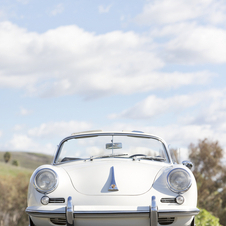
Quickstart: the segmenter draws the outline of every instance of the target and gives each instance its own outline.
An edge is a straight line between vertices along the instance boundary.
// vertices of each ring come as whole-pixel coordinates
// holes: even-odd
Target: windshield
[[[165,147],[162,142],[156,139],[151,138],[124,136],[100,135],[102,136],[98,136],[73,138],[66,141],[61,145],[56,157],[55,163],[59,163],[69,161],[82,159],[86,159],[92,157],[116,157],[118,156],[126,158],[131,157],[137,157],[141,158],[146,156],[153,157],[157,160],[160,159],[164,160],[165,162],[169,162],[168,156],[166,152]]]

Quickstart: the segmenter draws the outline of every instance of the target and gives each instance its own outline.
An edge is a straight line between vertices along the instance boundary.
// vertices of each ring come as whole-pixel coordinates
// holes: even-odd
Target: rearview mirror
[[[106,145],[106,149],[121,149],[122,147],[122,143],[107,143]]]

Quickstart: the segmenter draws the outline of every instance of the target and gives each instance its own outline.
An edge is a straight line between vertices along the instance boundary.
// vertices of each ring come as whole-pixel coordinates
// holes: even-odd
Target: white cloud
[[[127,124],[125,123],[116,125],[113,129],[118,130],[116,129],[140,130],[158,135],[164,139],[173,147],[183,149],[182,153],[187,152],[187,148],[190,143],[194,143],[197,144],[199,139],[207,138],[214,141],[219,141],[223,149],[226,149],[226,124],[225,120],[226,116],[226,89],[213,89],[209,90],[182,95],[174,96],[166,98],[160,98],[152,95],[140,102],[139,102],[132,107],[112,116],[115,119],[122,117],[129,119],[136,119]],[[153,123],[156,124],[157,121],[158,126],[148,126]],[[147,119],[142,122],[141,119]]]
[[[191,116],[193,117],[184,118],[184,121],[181,121],[188,124],[205,125],[211,125],[212,128],[216,128],[224,133],[226,132],[226,125],[225,121],[226,115],[226,89],[222,89],[224,90],[210,90],[202,95],[204,97],[202,100],[202,106],[197,114]]]
[[[151,95],[146,98],[142,101],[139,102],[132,107],[121,112],[121,113],[117,114],[113,114],[108,117],[111,118],[120,118],[141,119],[151,119],[165,114],[165,115],[170,112],[176,112],[196,106],[196,107],[201,103],[205,102],[206,104],[207,100],[209,105],[211,99],[212,100],[215,101],[215,98],[212,97],[213,93],[209,91],[207,92],[203,92],[191,94],[184,95],[180,95],[166,98],[159,98],[154,95]]]
[[[219,141],[220,146],[226,151],[226,139],[225,141],[226,133],[226,123],[224,123],[224,127],[215,127],[211,125],[207,124],[189,124],[171,123],[164,125],[154,126],[146,125],[142,124],[139,120],[138,122],[134,122],[129,124],[125,123],[119,123],[111,125],[111,129],[115,131],[126,130],[130,131],[137,130],[145,132],[159,136],[164,139],[170,148],[176,148],[180,150],[181,161],[188,159],[188,147],[191,143],[198,144],[198,141],[206,138],[212,141]]]
[[[147,125],[145,126],[139,122],[140,123],[133,123],[129,124],[125,123],[118,123],[111,125],[111,129],[115,131],[126,130],[130,131],[137,130],[159,136],[165,140],[168,145],[172,148],[178,148],[182,150],[187,152],[187,147],[192,143],[198,144],[197,143],[200,138],[201,140],[206,138],[212,140],[218,140],[221,146],[226,148],[226,142],[225,138],[226,134],[226,130],[223,131],[221,128],[215,128],[210,125],[206,124],[201,125],[189,124],[185,125],[177,123],[175,125],[174,123],[160,126],[153,126]],[[187,154],[181,153],[183,157]]]
[[[28,131],[28,135],[31,137],[48,138],[58,137],[63,138],[66,136],[70,136],[72,133],[81,131],[90,130],[91,128],[91,124],[86,122],[68,121],[69,122],[63,121],[59,122],[54,122],[44,123],[39,126],[40,127],[33,128]]]
[[[158,34],[165,37],[169,36],[173,36],[169,41],[163,44],[164,51],[163,56],[168,62],[180,63],[185,64],[196,64],[210,63],[214,64],[219,63],[226,63],[226,56],[225,52],[226,46],[226,30],[214,27],[208,26],[198,26],[195,24],[180,24],[178,25],[170,25],[163,28]]]
[[[33,140],[31,138],[24,134],[14,134],[12,139],[10,141],[6,146],[11,150],[25,151],[36,150],[37,150],[39,145]]]
[[[160,47],[154,43],[150,36],[140,35],[133,32],[126,32],[116,31],[97,36],[93,33],[86,32],[76,26],[66,26],[55,29],[42,34],[32,33],[18,27],[9,22],[2,22],[0,26],[0,87],[10,87],[23,89],[32,95],[40,95],[45,97],[54,96],[78,94],[87,98],[118,94],[128,94],[151,91],[158,89],[173,88],[177,88],[184,85],[202,84],[208,79],[212,77],[212,73],[206,72],[182,73],[178,72],[170,73],[164,73],[158,71],[165,67],[164,59],[168,61],[186,62],[188,58],[192,63],[196,56],[200,56],[201,61],[224,62],[225,58],[223,52],[223,48],[225,44],[224,36],[226,32],[219,30],[213,29],[206,33],[205,30],[198,30],[189,36],[185,37],[181,35]],[[209,36],[211,41],[204,42],[205,38],[200,39],[201,34]],[[169,30],[164,30],[161,35],[168,35]],[[165,54],[159,54],[161,47],[165,50]],[[215,38],[218,42],[210,46]]]
[[[59,4],[55,6],[55,8],[49,13],[53,16],[57,16],[55,15],[60,14],[64,11],[64,7],[63,4]]]
[[[105,7],[103,5],[99,5],[101,6],[98,6],[99,13],[108,13],[110,9],[112,6],[113,5],[109,5]]]
[[[38,141],[37,140],[32,138],[25,134],[14,134],[11,140],[6,144],[4,148],[9,150],[16,151],[25,151],[30,152],[43,153],[51,155],[54,155],[54,153],[56,149],[56,145],[50,142],[48,143],[42,144],[42,142]]]
[[[224,23],[226,20],[226,6],[225,1],[221,0],[155,0],[146,4],[143,9],[143,12],[136,17],[135,21],[141,24],[149,25],[158,24],[168,24],[196,20],[200,19],[200,22],[209,22],[215,24],[220,23]]]
[[[92,125],[90,123],[81,121],[63,121],[59,122],[52,122],[44,123],[37,127],[30,129],[26,131],[26,125],[15,125],[14,131],[17,131],[9,141],[2,145],[4,149],[16,151],[20,151],[39,152],[48,154],[53,155],[56,150],[56,146],[64,137],[69,136],[73,133],[76,132],[84,131],[92,129]],[[1,137],[1,132],[0,135]]]
[[[20,113],[23,117],[24,116],[28,115],[32,113],[32,111],[24,108],[25,107],[21,107],[20,109]]]
[[[13,127],[14,132],[15,131],[19,131],[25,128],[25,125],[17,124]]]
[[[111,117],[116,118],[123,117],[129,119],[135,119],[133,125],[133,126],[124,124],[116,126],[119,128],[128,128],[131,130],[135,129],[159,135],[174,147],[181,147],[186,148],[192,142],[197,144],[198,140],[206,138],[219,141],[223,148],[226,148],[226,142],[225,138],[226,134],[226,124],[225,120],[226,116],[226,89],[218,90],[213,89],[206,91],[193,93],[191,94],[181,95],[165,98],[159,98],[153,95],[148,97],[142,101],[137,103],[132,107],[123,111],[119,114],[111,115]],[[143,126],[141,119],[147,119],[162,120],[161,116],[165,117],[170,116],[172,123],[170,123],[168,119],[166,125],[156,126]],[[134,128],[134,125],[139,126],[139,127]],[[161,124],[165,123],[164,119]]]
[[[199,139],[207,138],[213,140],[218,140],[223,147],[226,147],[226,143],[225,139],[226,133],[226,123],[225,123],[219,127],[215,127],[212,125],[207,123],[199,124],[187,124],[175,123],[177,124],[170,123],[165,125],[159,126],[149,126],[143,124],[138,121],[138,122],[127,124],[129,123],[114,123],[104,127],[102,129],[106,131],[112,130],[114,131],[129,130],[127,131],[137,130],[157,135],[163,138],[170,145],[175,148],[186,149],[190,143],[197,143]],[[70,122],[53,122],[42,124],[38,127],[28,130],[27,133],[21,134],[14,134],[12,138],[3,148],[16,151],[27,151],[36,152],[47,153],[52,155],[56,149],[56,144],[58,144],[60,140],[66,136],[70,136],[70,133],[75,132],[83,131],[92,129],[94,127],[88,123],[84,122],[68,121]],[[179,98],[183,106],[182,99],[189,100],[189,97],[184,96]],[[187,155],[182,153],[182,157]]]
[[[47,96],[77,94],[90,97],[106,94],[127,94],[137,92],[149,91],[160,88],[170,87],[170,84],[175,87],[185,84],[196,83],[203,75],[196,74],[197,79],[194,80],[194,75],[172,74],[160,74],[155,71],[164,67],[164,62],[156,56],[154,49],[155,45],[147,37],[138,35],[133,32],[124,32],[117,31],[98,36],[84,31],[76,26],[67,26],[58,28],[54,30],[50,30],[44,34],[30,33],[25,30],[18,27],[9,22],[0,23],[0,81],[1,86],[7,87],[24,88],[29,92]],[[158,79],[161,75],[161,80]]]
[[[3,10],[0,10],[0,19],[4,18],[6,14],[5,13]]]
[[[174,96],[166,98],[159,98],[153,95],[150,96],[139,102],[132,107],[121,112],[110,115],[109,118],[114,119],[124,118],[128,119],[145,120],[149,119],[154,120],[162,120],[161,116],[162,117],[171,117],[173,121],[177,119],[178,126],[189,128],[190,127],[197,128],[192,135],[193,136],[199,138],[201,137],[198,134],[202,128],[202,135],[208,136],[207,135],[215,137],[216,140],[218,135],[223,141],[223,137],[226,133],[226,125],[225,121],[226,115],[226,90],[225,89],[221,90],[210,90],[202,92],[198,92],[190,94]],[[226,147],[226,141],[221,143],[225,143]],[[188,141],[190,137],[187,139]]]
[[[136,17],[135,21],[143,25],[150,25],[152,29],[151,31],[151,35],[154,41],[159,42],[159,40],[164,40],[159,43],[158,50],[162,60],[168,63],[183,64],[187,65],[192,64],[196,65],[209,63],[214,64],[218,64],[226,63],[226,56],[225,52],[226,46],[226,32],[224,24],[226,23],[226,2],[222,0],[155,0],[148,3],[144,6],[143,12]]]
[[[118,31],[98,36],[84,31],[75,26],[61,27],[57,29],[49,31],[41,35],[34,33],[29,33],[22,29],[8,22],[0,23],[0,67],[1,65],[0,76],[1,86],[24,88],[31,92],[38,92],[38,90],[42,90],[46,91],[46,95],[61,95],[78,93],[83,95],[92,94],[96,92],[124,92],[122,88],[130,76],[138,80],[140,76],[147,78],[152,70],[162,67],[163,62],[156,57],[154,53],[145,49],[145,47],[151,48],[151,44],[147,40],[132,32],[123,33]],[[118,90],[115,90],[115,83],[120,84]],[[113,81],[109,82],[111,77]],[[120,83],[119,78],[123,84]]]
[[[168,140],[168,143],[172,145],[173,146],[185,147],[189,145],[190,143],[199,141],[198,140],[198,139],[211,138],[215,137],[214,131],[212,130],[211,126],[207,125],[181,125],[171,124],[173,125],[168,125],[164,127],[158,127],[154,128],[157,133],[164,137],[164,139]]]

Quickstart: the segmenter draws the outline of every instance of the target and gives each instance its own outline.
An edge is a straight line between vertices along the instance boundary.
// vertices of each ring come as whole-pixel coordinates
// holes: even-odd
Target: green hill
[[[11,176],[15,177],[22,174],[27,176],[29,182],[29,179],[30,177],[33,172],[33,170],[31,169],[26,168],[18,166],[14,166],[7,163],[1,162],[0,163],[0,176],[4,176],[6,177]]]
[[[53,159],[53,156],[38,153],[22,152],[11,152],[9,151],[11,155],[10,161],[7,164],[5,163],[4,162],[4,157],[3,157],[5,153],[0,151],[0,162],[4,163],[5,164],[8,165],[12,165],[13,160],[17,160],[19,164],[19,167],[24,168],[26,168],[32,170],[36,169],[39,166],[45,164],[51,164]]]

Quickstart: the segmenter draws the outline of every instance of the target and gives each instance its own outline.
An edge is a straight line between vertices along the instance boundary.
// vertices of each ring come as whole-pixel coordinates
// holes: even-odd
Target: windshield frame
[[[134,137],[145,138],[154,139],[159,141],[162,143],[166,153],[167,157],[169,161],[168,163],[173,163],[172,160],[169,150],[168,150],[166,142],[161,138],[155,135],[145,133],[141,132],[94,132],[91,132],[87,133],[82,133],[74,134],[63,139],[59,144],[53,161],[53,165],[59,165],[63,163],[57,163],[58,156],[60,155],[63,144],[67,141],[73,139],[79,139],[92,137],[105,136],[121,136]]]

